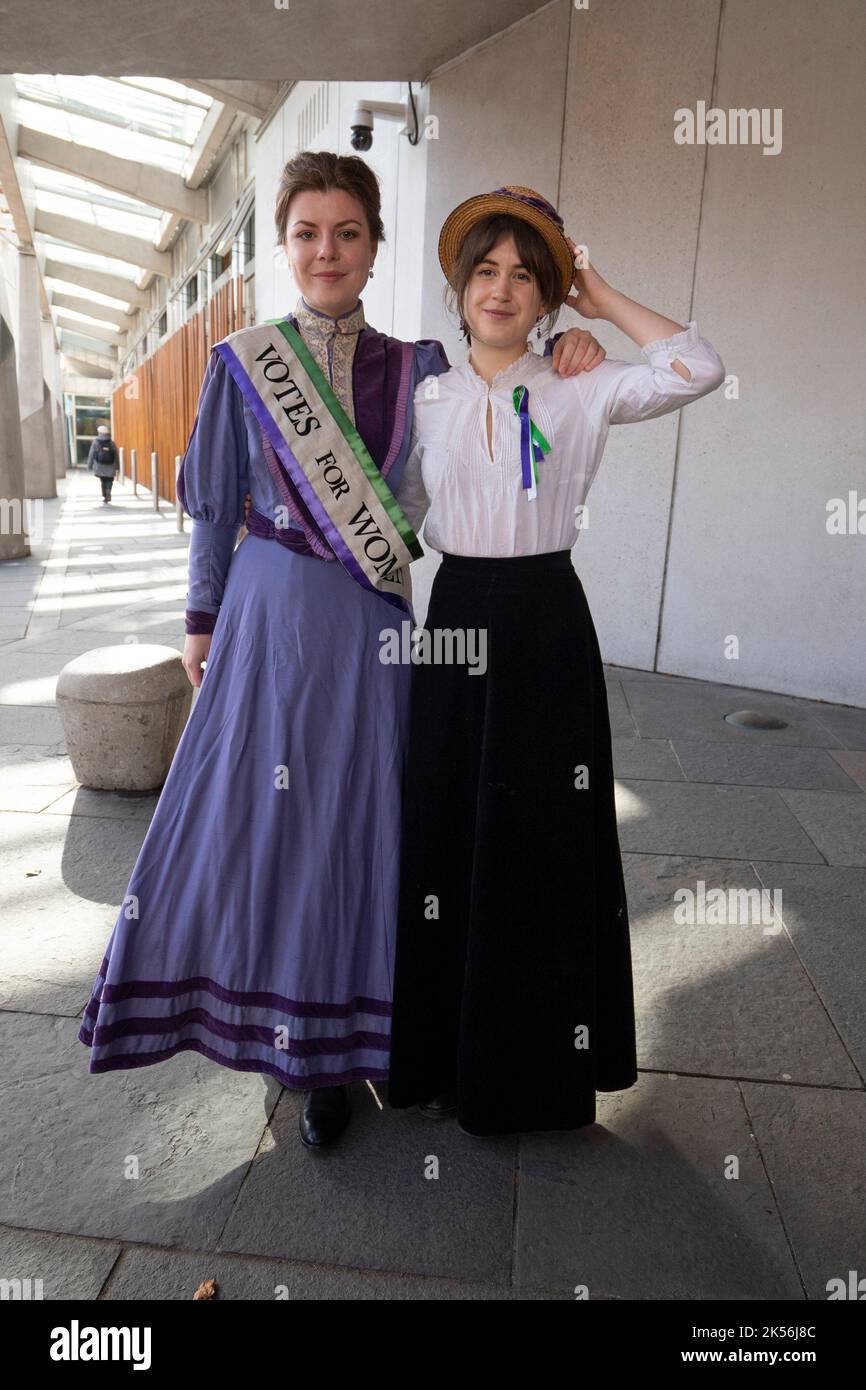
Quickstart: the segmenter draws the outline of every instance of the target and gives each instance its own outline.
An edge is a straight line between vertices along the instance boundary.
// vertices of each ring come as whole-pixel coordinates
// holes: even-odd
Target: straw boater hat
[[[488,215],[503,213],[522,219],[537,230],[550,248],[560,274],[562,299],[571,293],[574,273],[574,256],[565,238],[562,219],[552,205],[531,187],[507,185],[487,193],[474,196],[461,203],[449,214],[441,230],[438,248],[440,263],[448,281],[453,285],[453,274],[455,263],[466,234],[475,223]]]

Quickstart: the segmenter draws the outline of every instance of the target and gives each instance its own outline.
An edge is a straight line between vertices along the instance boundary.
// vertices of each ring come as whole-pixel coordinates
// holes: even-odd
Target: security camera
[[[374,117],[401,121],[401,134],[409,134],[410,107],[408,103],[369,101],[355,105],[351,123],[351,144],[354,150],[367,151],[372,148]],[[417,116],[414,111],[414,98],[412,114],[416,138],[417,136]]]
[[[367,108],[360,106],[356,106],[353,114],[351,128],[351,144],[353,149],[360,151],[367,151],[372,147],[373,139],[373,113]]]

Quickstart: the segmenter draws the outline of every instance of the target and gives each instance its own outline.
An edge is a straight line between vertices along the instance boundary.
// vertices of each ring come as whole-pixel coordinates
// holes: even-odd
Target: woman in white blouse
[[[580,266],[557,211],[531,188],[508,186],[468,200],[449,214],[438,248],[470,348],[468,361],[416,388],[413,447],[396,497],[413,526],[443,557],[433,584],[426,626],[429,645],[416,647],[406,787],[388,1100],[397,1108],[417,1104],[433,1118],[456,1110],[459,1127],[473,1135],[576,1128],[594,1122],[596,1092],[626,1089],[637,1079],[628,913],[616,825],[610,727],[601,655],[586,597],[570,556],[610,424],[634,423],[668,413],[716,389],[724,380],[724,364],[691,320],[685,327],[631,300],[608,284],[587,261]],[[646,366],[606,359],[592,371],[564,379],[528,347],[529,333],[546,318],[550,328],[563,301],[587,318],[611,321],[641,347]]]

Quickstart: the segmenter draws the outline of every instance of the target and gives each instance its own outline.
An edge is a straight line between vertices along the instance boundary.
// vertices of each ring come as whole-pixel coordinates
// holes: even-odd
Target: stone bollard
[[[58,678],[56,700],[75,776],[84,787],[120,791],[155,792],[163,785],[190,710],[193,688],[184,670],[180,653],[172,647],[139,642],[93,649],[65,664]]]

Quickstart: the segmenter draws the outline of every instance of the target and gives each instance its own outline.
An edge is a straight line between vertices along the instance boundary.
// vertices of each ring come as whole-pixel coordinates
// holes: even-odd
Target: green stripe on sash
[[[283,335],[315,386],[375,493],[413,558],[421,558],[424,552],[409,522],[368,450],[356,427],[351,421],[298,331],[285,318],[265,321],[274,324]]]

